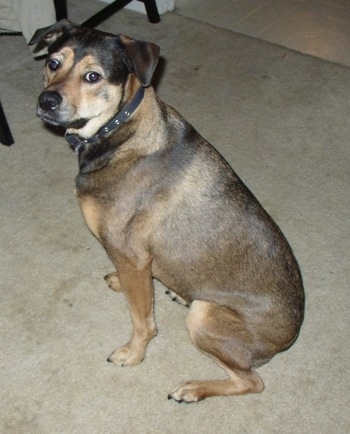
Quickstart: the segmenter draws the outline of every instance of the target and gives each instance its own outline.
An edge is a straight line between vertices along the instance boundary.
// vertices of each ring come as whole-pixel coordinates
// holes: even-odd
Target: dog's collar
[[[87,139],[83,138],[78,135],[74,134],[65,133],[65,138],[75,152],[79,153],[84,149],[87,144],[95,143],[102,137],[106,135],[111,132],[115,131],[122,124],[132,115],[137,108],[141,102],[144,96],[144,87],[140,87],[136,93],[133,99],[113,118],[98,131],[95,135]]]

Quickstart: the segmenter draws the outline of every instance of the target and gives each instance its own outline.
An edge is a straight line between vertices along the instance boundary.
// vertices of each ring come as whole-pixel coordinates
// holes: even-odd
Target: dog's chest
[[[104,244],[112,244],[122,251],[128,244],[136,242],[149,231],[144,229],[150,227],[149,220],[158,219],[154,215],[155,206],[158,194],[152,188],[150,178],[144,173],[138,173],[138,170],[119,172],[115,170],[108,170],[85,174],[79,174],[76,180],[76,193],[83,216],[87,225],[93,234]]]

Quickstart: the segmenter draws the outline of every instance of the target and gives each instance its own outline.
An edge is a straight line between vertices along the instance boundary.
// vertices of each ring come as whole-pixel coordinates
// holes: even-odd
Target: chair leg
[[[12,145],[14,142],[9,126],[6,119],[2,106],[0,101],[0,142],[5,145],[8,146]]]
[[[62,19],[66,19],[67,17],[67,4],[66,0],[54,0],[54,4],[56,12],[56,17],[57,21],[60,21]]]
[[[128,4],[131,0],[114,0],[114,1],[106,6],[101,10],[91,17],[82,23],[81,22],[81,26],[85,27],[94,28],[112,15],[120,10]]]
[[[103,21],[108,18],[113,14],[117,12],[131,2],[131,0],[115,0],[100,11],[90,18],[82,23],[81,26],[93,28],[100,24]],[[145,6],[146,11],[148,18],[151,23],[158,23],[160,20],[160,18],[155,0],[138,0],[143,2]]]
[[[160,22],[160,18],[157,6],[155,0],[142,0],[144,3],[146,11],[148,18],[151,23],[156,23]]]

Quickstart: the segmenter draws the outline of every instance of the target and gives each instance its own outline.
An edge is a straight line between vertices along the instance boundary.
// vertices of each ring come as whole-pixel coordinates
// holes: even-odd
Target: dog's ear
[[[131,63],[133,69],[142,86],[146,87],[150,86],[153,75],[159,59],[159,47],[155,44],[143,41],[136,40],[120,34],[120,39],[125,47],[128,58]]]
[[[30,41],[29,40],[29,45],[34,45],[40,43],[41,46],[49,46],[61,36],[64,32],[72,31],[77,28],[73,23],[66,19],[64,19],[50,26],[37,30]]]

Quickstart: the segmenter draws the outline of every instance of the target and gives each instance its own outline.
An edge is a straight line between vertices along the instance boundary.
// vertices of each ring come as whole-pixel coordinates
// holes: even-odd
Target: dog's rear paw
[[[176,302],[180,304],[188,307],[190,303],[189,303],[184,299],[174,292],[172,290],[168,289],[167,289],[165,293],[170,296],[171,300]]]
[[[120,283],[119,278],[116,272],[112,272],[114,273],[107,274],[104,278],[111,289],[117,292],[121,292],[123,291]]]
[[[199,383],[195,382],[188,382],[180,385],[172,392],[168,396],[168,400],[172,399],[180,403],[184,402],[189,403],[197,402],[205,398],[202,393]]]

